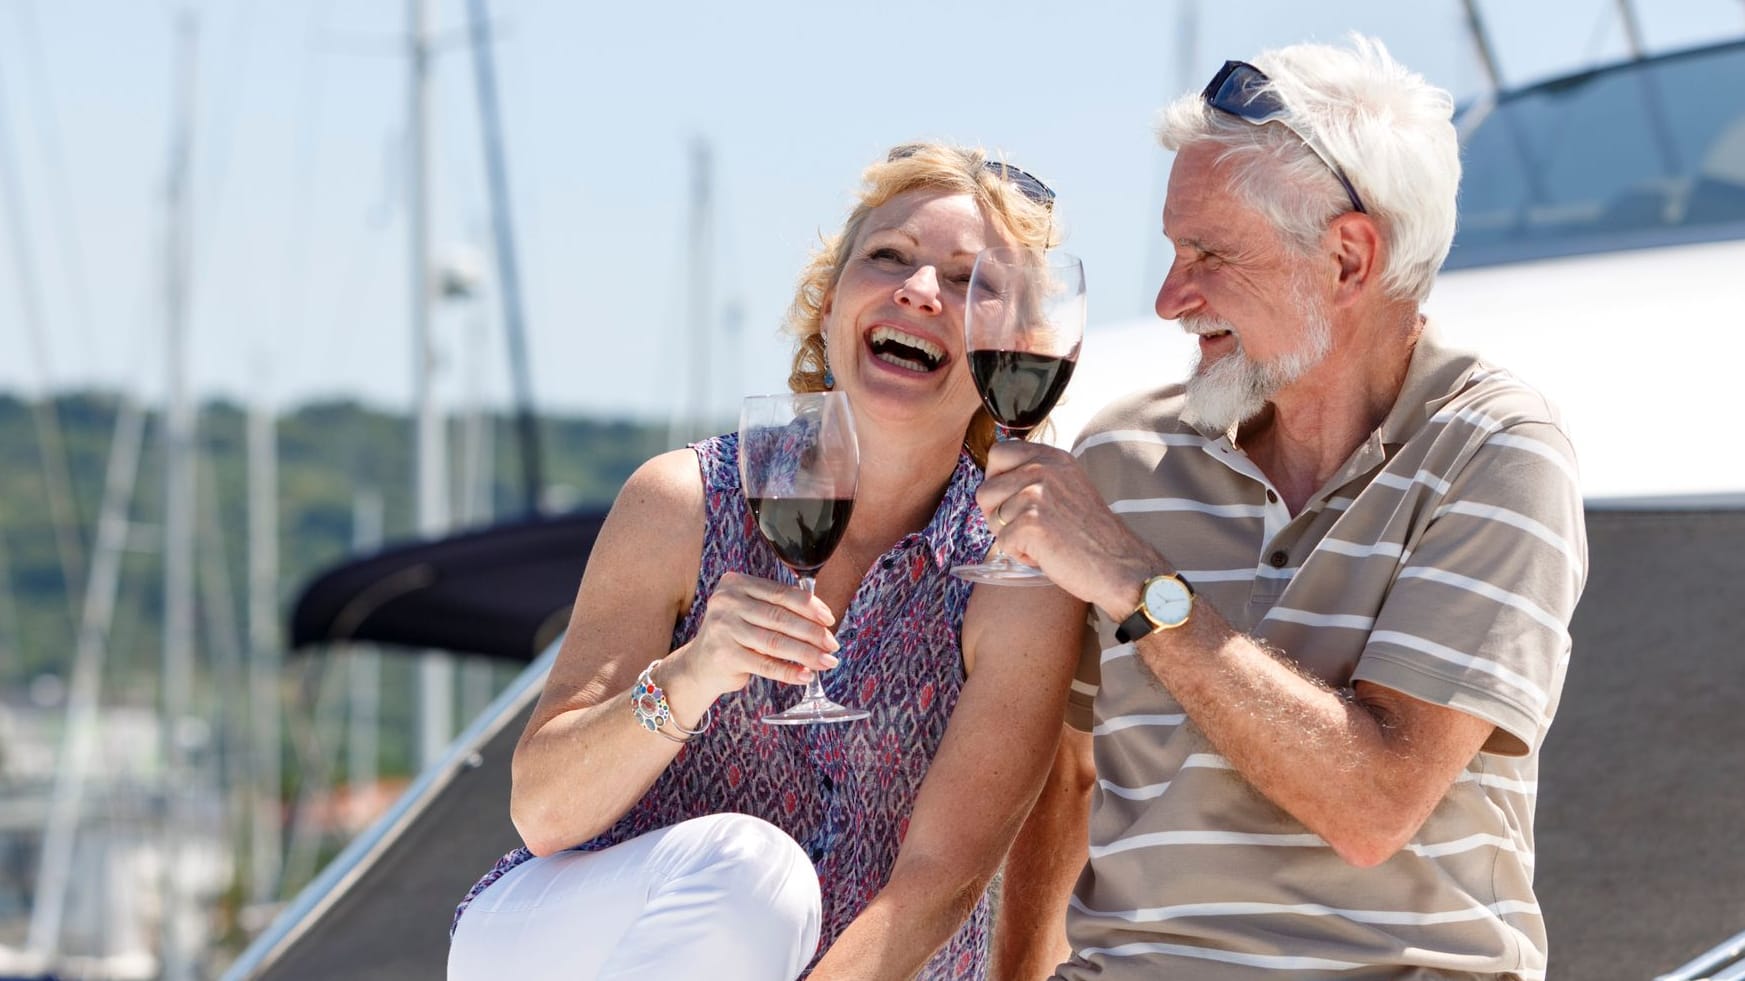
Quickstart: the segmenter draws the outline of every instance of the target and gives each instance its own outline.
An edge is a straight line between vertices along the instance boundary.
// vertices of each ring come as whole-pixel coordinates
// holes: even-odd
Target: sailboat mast
[[[409,0],[409,88],[410,170],[408,212],[414,390],[416,425],[414,492],[417,532],[431,538],[447,530],[449,523],[444,425],[436,407],[432,379],[436,361],[431,319],[431,289],[429,237],[429,71],[431,59],[430,0]],[[418,765],[421,769],[439,759],[453,733],[453,665],[451,656],[434,650],[421,653],[418,670]]]
[[[144,430],[144,412],[132,399],[124,398],[119,404],[106,472],[105,484],[88,584],[83,592],[83,608],[69,686],[67,718],[44,835],[27,941],[28,950],[47,959],[59,949],[77,837],[81,829],[84,789],[95,751],[101,712],[101,681],[129,527],[128,517],[136,484]]]
[[[689,354],[686,382],[669,425],[668,445],[678,445],[691,438],[706,435],[709,423],[712,320],[712,299],[710,295],[712,250],[711,218],[712,172],[710,147],[706,139],[699,136],[693,139],[690,149],[691,171],[688,223],[687,284],[686,320],[680,331]]]
[[[514,391],[524,494],[523,510],[528,515],[538,514],[543,483],[542,460],[535,414],[523,306],[509,192],[487,0],[470,0],[473,58],[492,214],[494,246]]]
[[[249,411],[246,434],[248,510],[248,600],[249,698],[251,706],[254,787],[250,841],[250,895],[255,903],[269,903],[277,897],[282,853],[281,833],[280,668],[277,599],[279,566],[276,455],[276,417],[262,396],[257,396]]]
[[[710,373],[714,321],[711,288],[713,279],[712,260],[712,196],[713,166],[711,149],[707,140],[700,136],[692,142],[692,184],[690,230],[690,265],[689,312],[690,328],[693,333],[692,355],[693,363],[692,389],[693,407],[688,423],[699,436],[705,433],[710,423],[711,396]]]
[[[190,943],[182,933],[187,925],[183,857],[190,791],[183,748],[177,736],[178,723],[188,715],[193,681],[194,522],[196,502],[194,447],[195,422],[187,377],[188,300],[192,226],[189,193],[196,87],[197,20],[186,8],[176,18],[178,49],[176,95],[166,196],[165,305],[166,367],[164,549],[164,614],[162,638],[161,718],[167,822],[164,837],[164,907],[160,956],[164,981],[181,981],[192,976]]]

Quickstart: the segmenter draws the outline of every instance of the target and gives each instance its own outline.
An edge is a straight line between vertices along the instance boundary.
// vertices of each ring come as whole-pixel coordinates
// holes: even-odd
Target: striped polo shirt
[[[1114,511],[1163,554],[1223,617],[1336,688],[1364,680],[1495,723],[1495,732],[1407,846],[1374,869],[1350,866],[1317,836],[1250,786],[1212,746],[1101,612],[1075,689],[1074,724],[1093,732],[1098,780],[1093,799],[1090,856],[1067,915],[1074,957],[1057,972],[1064,979],[1389,978],[1544,977],[1547,939],[1532,885],[1537,752],[1557,706],[1570,650],[1568,626],[1586,574],[1586,543],[1573,449],[1552,407],[1534,390],[1474,357],[1445,348],[1426,329],[1393,410],[1336,475],[1294,517],[1230,436],[1202,434],[1180,421],[1184,390],[1178,384],[1124,399],[1098,414],[1074,450]]]

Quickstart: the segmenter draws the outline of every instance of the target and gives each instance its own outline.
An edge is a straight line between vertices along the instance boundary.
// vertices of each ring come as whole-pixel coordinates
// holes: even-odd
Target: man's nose
[[[1203,304],[1203,299],[1191,283],[1189,275],[1177,264],[1171,266],[1158,292],[1154,306],[1157,315],[1166,320],[1176,320],[1191,312]]]

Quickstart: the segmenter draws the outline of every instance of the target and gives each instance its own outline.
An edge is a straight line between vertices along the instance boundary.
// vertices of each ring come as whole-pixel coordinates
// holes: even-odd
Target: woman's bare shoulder
[[[564,644],[546,687],[581,700],[551,709],[551,714],[589,702],[577,693],[618,690],[626,669],[630,676],[662,652],[673,623],[689,606],[697,578],[704,531],[704,492],[696,455],[687,449],[657,455],[640,466],[623,485],[588,558]]]
[[[612,558],[628,559],[647,569],[650,560],[670,561],[689,557],[694,560],[701,547],[705,522],[705,493],[697,456],[691,449],[679,449],[657,455],[643,463],[622,486],[603,527],[596,549],[604,548]]]
[[[702,476],[697,455],[692,449],[682,448],[657,455],[644,462],[630,476],[621,489],[613,506],[614,514],[670,519],[685,514],[701,517],[703,513],[704,493]]]

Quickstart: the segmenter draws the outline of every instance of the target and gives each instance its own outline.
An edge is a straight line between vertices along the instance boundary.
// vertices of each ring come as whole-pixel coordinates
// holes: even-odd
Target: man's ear
[[[1337,284],[1333,299],[1336,306],[1349,305],[1370,291],[1379,288],[1380,274],[1386,246],[1376,222],[1371,216],[1349,211],[1333,220],[1328,232],[1338,268]]]

